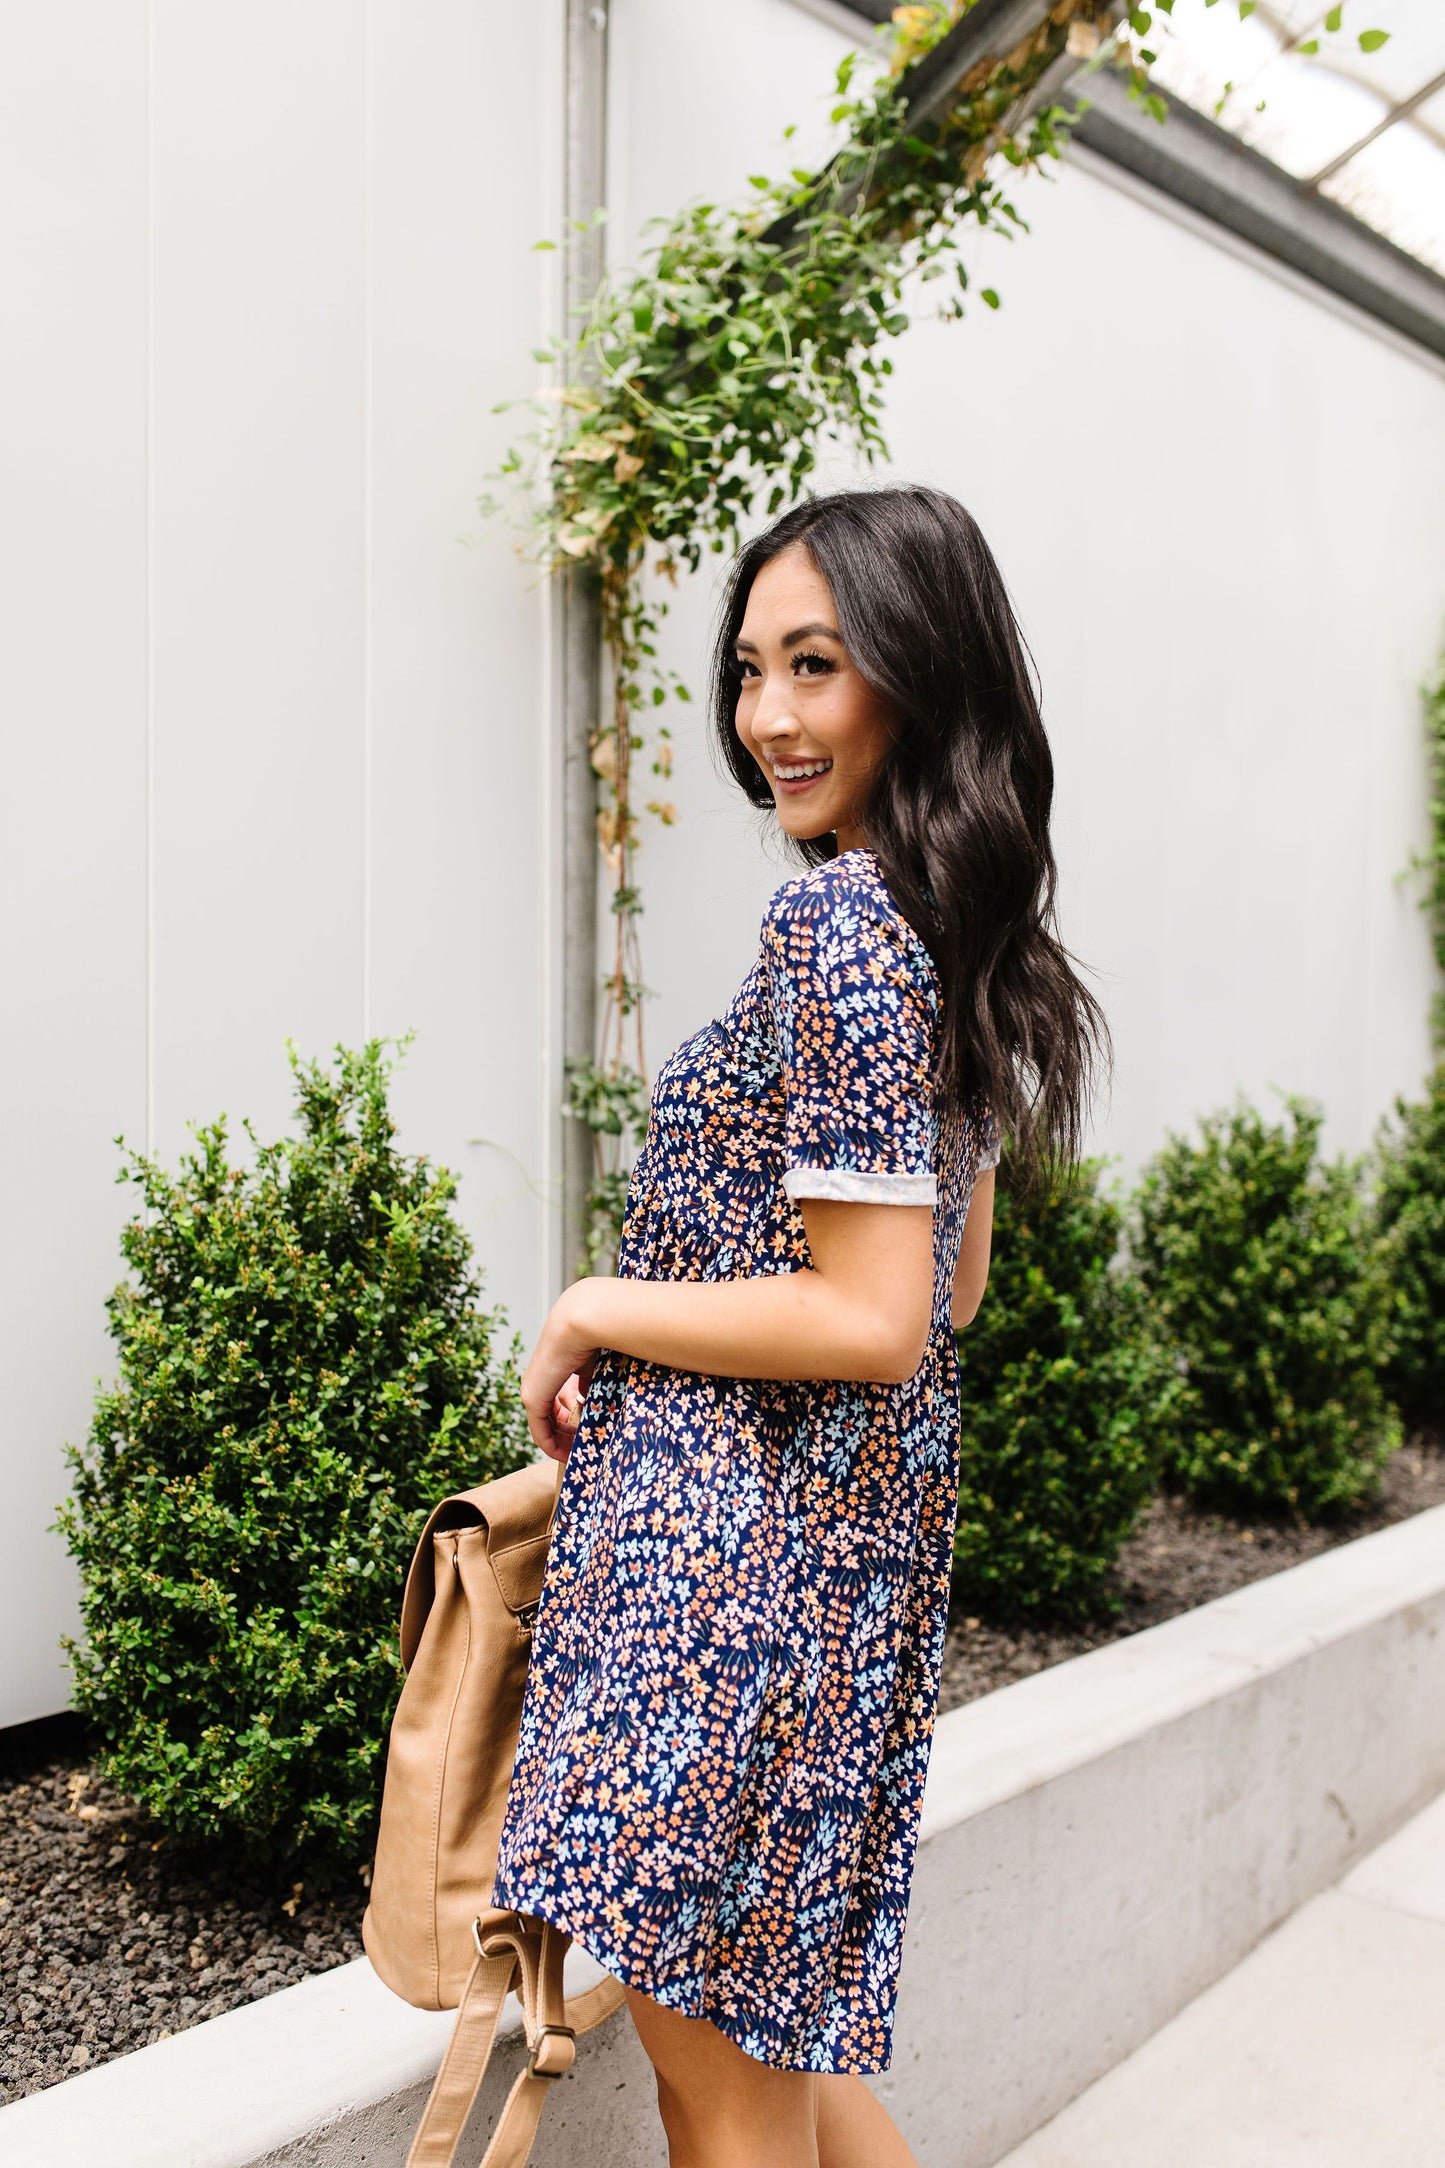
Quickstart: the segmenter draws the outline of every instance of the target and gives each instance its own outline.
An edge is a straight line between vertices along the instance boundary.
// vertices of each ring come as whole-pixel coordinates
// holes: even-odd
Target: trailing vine
[[[1427,740],[1430,783],[1429,811],[1431,836],[1429,852],[1416,858],[1415,867],[1426,876],[1421,903],[1429,918],[1435,961],[1440,972],[1445,976],[1445,654],[1441,655],[1434,679],[1423,687],[1424,715]],[[1445,991],[1436,991],[1431,1004],[1431,1039],[1437,1056],[1445,1057]]]
[[[1056,105],[1025,115],[1024,101],[1047,68],[1066,51],[1082,62],[1110,51],[1111,0],[1059,0],[1045,21],[1009,53],[966,76],[946,111],[916,128],[907,119],[908,71],[945,36],[962,9],[944,0],[899,9],[874,73],[852,52],[839,65],[832,118],[839,144],[823,173],[797,167],[781,180],[757,175],[742,206],[695,205],[662,222],[642,268],[604,282],[577,334],[539,352],[559,381],[532,405],[537,426],[501,469],[529,483],[530,555],[548,571],[577,566],[597,584],[608,671],[607,709],[591,733],[592,764],[599,778],[598,842],[609,873],[615,933],[594,1060],[568,1064],[565,1109],[593,1132],[595,1174],[588,1201],[588,1261],[599,1270],[616,1249],[630,1161],[646,1121],[647,1093],[636,859],[641,813],[671,824],[672,730],[658,712],[689,691],[657,658],[667,583],[738,542],[743,521],[758,507],[770,512],[804,492],[825,442],[842,440],[871,462],[886,451],[880,420],[890,361],[881,349],[908,326],[904,284],[953,274],[944,314],[963,314],[969,282],[959,251],[965,227],[1025,230],[995,168],[1017,174],[1061,153],[1069,119]]]
[[[966,230],[1027,231],[1007,192],[1011,179],[1062,155],[1073,115],[1038,89],[1056,63],[1121,66],[1132,98],[1162,121],[1165,103],[1147,87],[1152,53],[1127,41],[1150,34],[1150,12],[1112,0],[1057,0],[1044,20],[1002,57],[985,59],[963,76],[946,108],[925,121],[909,118],[910,73],[948,34],[969,0],[929,0],[898,8],[870,66],[854,51],[838,67],[832,118],[838,146],[822,173],[799,167],[780,179],[757,175],[742,205],[697,204],[662,222],[642,267],[604,281],[577,335],[538,351],[558,382],[532,404],[537,425],[500,470],[528,484],[530,555],[547,570],[578,569],[597,586],[608,671],[607,708],[590,735],[592,763],[599,779],[598,842],[609,873],[615,933],[595,1059],[569,1063],[565,1107],[595,1138],[587,1251],[596,1270],[615,1252],[631,1158],[646,1122],[647,1094],[636,860],[641,812],[671,825],[672,732],[658,712],[688,690],[657,658],[666,587],[709,554],[736,547],[744,519],[802,496],[825,444],[844,443],[870,462],[887,453],[881,424],[891,341],[908,327],[911,286],[950,277],[940,313],[961,317],[970,293],[961,247]],[[999,294],[985,286],[976,298],[997,309]]]

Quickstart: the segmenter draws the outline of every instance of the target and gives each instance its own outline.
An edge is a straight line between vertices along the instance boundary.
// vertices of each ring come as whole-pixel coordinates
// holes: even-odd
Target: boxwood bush
[[[1395,1119],[1382,1125],[1377,1170],[1376,1205],[1389,1307],[1390,1341],[1385,1370],[1386,1386],[1412,1421],[1439,1425],[1445,1417],[1445,1064],[1434,1069],[1420,1102],[1395,1101]]]
[[[426,1511],[446,1491],[504,1472],[531,1457],[516,1390],[516,1343],[498,1349],[499,1314],[481,1311],[468,1240],[452,1211],[453,1178],[396,1148],[387,1099],[390,1064],[379,1040],[323,1065],[293,1059],[299,1133],[253,1149],[249,1166],[234,1164],[224,1120],[199,1129],[176,1174],[129,1152],[119,1178],[137,1184],[144,1209],[125,1227],[121,1247],[131,1275],[108,1303],[121,1363],[118,1383],[99,1394],[87,1446],[70,1454],[75,1484],[60,1523],[81,1568],[84,1638],[69,1645],[77,1705],[99,1728],[107,1773],[182,1839],[215,1841],[255,1860],[305,1860],[314,1878],[364,1864],[372,1845],[386,1730],[400,1679],[394,1643],[402,1575]]]
[[[1320,1157],[1321,1112],[1310,1101],[1290,1096],[1284,1121],[1273,1124],[1243,1100],[1202,1120],[1197,1140],[1174,1135],[1144,1173],[1131,1231],[1133,1256],[1160,1328],[1178,1344],[1186,1380],[1169,1425],[1166,1478],[1202,1503],[1236,1511],[1286,1515],[1300,1524],[1337,1517],[1378,1492],[1380,1469],[1401,1440],[1398,1417],[1381,1385],[1381,1367],[1389,1348],[1389,1298],[1357,1160]]]
[[[1103,1163],[1094,1159],[1042,1183],[1033,1198],[1014,1194],[1007,1152],[1000,1170],[988,1291],[974,1321],[958,1335],[962,1385],[962,1469],[955,1553],[957,1592],[970,1608],[996,1619],[1075,1620],[1119,1609],[1109,1578],[1119,1552],[1157,1484],[1161,1432],[1179,1385],[1173,1356],[1152,1337],[1136,1286],[1112,1265],[1120,1240],[1121,1207],[1101,1187]]]

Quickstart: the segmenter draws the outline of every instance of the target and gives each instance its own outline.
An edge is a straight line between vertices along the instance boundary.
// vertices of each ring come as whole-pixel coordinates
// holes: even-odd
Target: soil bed
[[[191,1858],[178,1853],[141,1811],[97,1776],[78,1725],[57,1752],[56,1726],[34,1727],[34,1750],[0,1764],[0,2102],[9,2101],[358,1956],[365,1891],[339,1901],[311,1896],[292,1881],[239,1873],[220,1857]]]
[[[180,1855],[142,1813],[98,1778],[78,1725],[61,1720],[0,1737],[0,2102],[11,2100],[360,1955],[359,1925],[366,1892],[319,1897],[292,1882],[239,1874],[223,1859]],[[941,1707],[946,1710],[1066,1658],[1131,1633],[1445,1500],[1445,1438],[1415,1436],[1391,1459],[1379,1504],[1326,1531],[1237,1522],[1162,1497],[1151,1505],[1122,1555],[1115,1579],[1124,1604],[1118,1618],[1080,1629],[997,1628],[955,1611],[946,1647]]]
[[[995,1627],[967,1615],[957,1603],[950,1618],[939,1706],[943,1712],[1075,1655],[1152,1626],[1213,1599],[1445,1501],[1445,1431],[1412,1434],[1384,1467],[1379,1501],[1327,1529],[1239,1520],[1200,1511],[1165,1495],[1153,1500],[1120,1554],[1114,1579],[1123,1606],[1117,1618],[1081,1627]]]

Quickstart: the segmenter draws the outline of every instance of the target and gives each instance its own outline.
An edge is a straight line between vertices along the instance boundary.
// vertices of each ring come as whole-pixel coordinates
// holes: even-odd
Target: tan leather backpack
[[[560,1480],[558,1466],[542,1461],[442,1502],[422,1532],[407,1579],[401,1617],[401,1657],[407,1674],[391,1728],[377,1851],[362,1935],[372,1966],[393,1991],[419,2008],[458,2010],[457,2020],[408,2158],[408,2168],[449,2168],[486,2069],[506,1993],[517,1986],[529,2049],[481,2168],[524,2168],[549,2086],[572,2067],[576,2036],[600,2023],[622,2000],[621,1984],[608,1978],[569,2003],[564,2000],[561,1969],[570,1938],[541,1920],[491,1906],[499,1836],[515,1756],[531,1640]]]

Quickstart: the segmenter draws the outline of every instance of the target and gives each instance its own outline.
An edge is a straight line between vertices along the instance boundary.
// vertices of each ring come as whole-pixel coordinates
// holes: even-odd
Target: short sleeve
[[[932,964],[913,930],[859,882],[829,878],[832,862],[777,892],[763,921],[763,957],[779,1042],[784,1088],[784,1188],[789,1197],[911,1204],[935,1204],[938,1127],[933,1090],[939,995]]]

